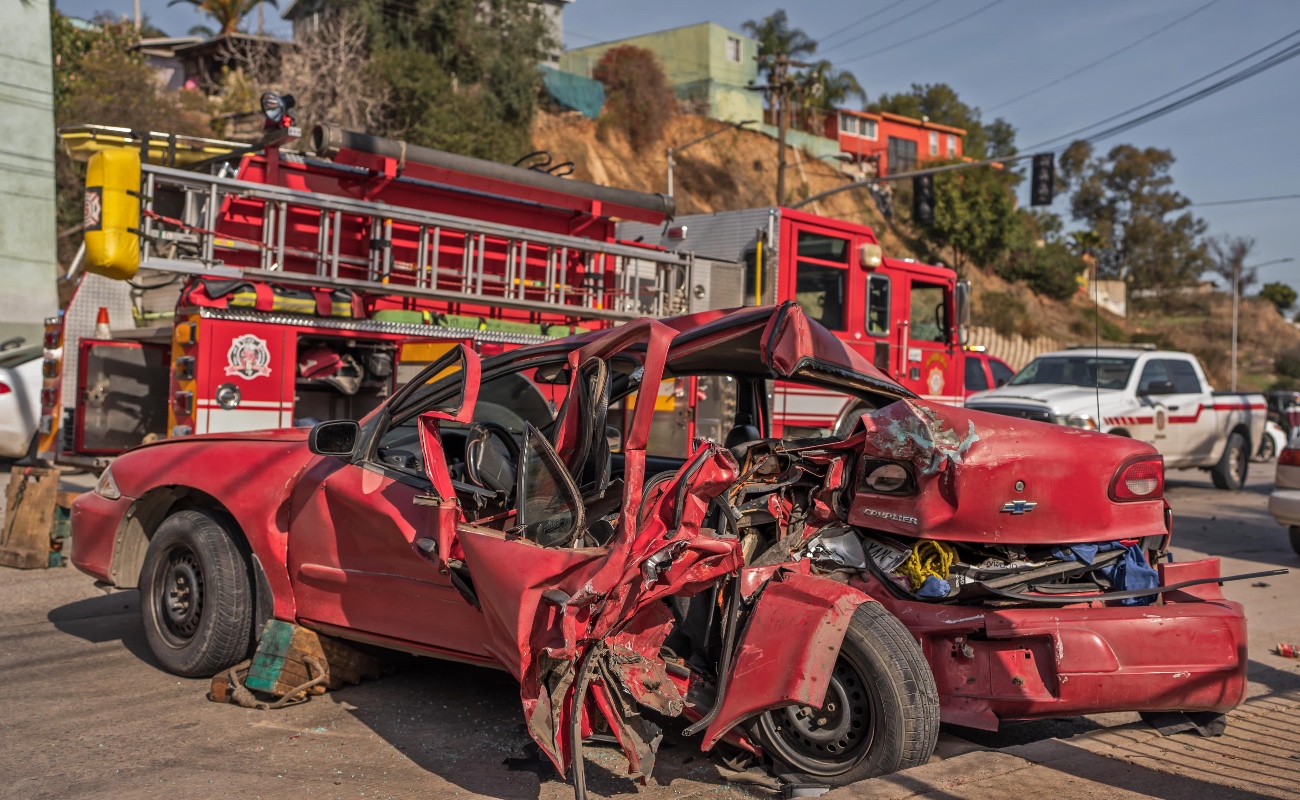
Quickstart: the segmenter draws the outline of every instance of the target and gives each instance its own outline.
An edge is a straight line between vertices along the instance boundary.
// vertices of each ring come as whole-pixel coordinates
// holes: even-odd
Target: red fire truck
[[[40,450],[43,459],[99,469],[116,453],[153,438],[310,424],[316,420],[363,417],[411,373],[461,341],[487,353],[634,319],[796,299],[806,311],[917,393],[959,403],[965,290],[950,270],[884,257],[871,228],[780,207],[673,219],[673,198],[590,184],[320,125],[313,131],[308,152],[288,150],[297,131],[287,128],[261,147],[89,126],[61,130],[70,151],[88,155],[85,272],[67,309],[48,323]],[[675,455],[696,435],[712,436],[730,401],[726,384],[696,378],[663,382],[656,405],[656,450]],[[787,429],[837,431],[856,421],[846,395],[806,396],[777,384],[772,391],[775,424]],[[101,308],[107,311],[111,336],[94,335]]]

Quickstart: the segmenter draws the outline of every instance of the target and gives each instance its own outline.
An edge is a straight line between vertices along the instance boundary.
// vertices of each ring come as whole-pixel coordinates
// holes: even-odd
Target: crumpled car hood
[[[1133,456],[1156,452],[1151,445],[1115,436],[920,401],[902,400],[864,416],[859,430],[844,444],[862,455],[853,476],[855,490],[848,519],[851,524],[908,536],[939,540],[1007,544],[1056,544],[1136,538],[1164,530],[1164,503],[1160,500],[1118,503],[1109,499],[1110,483],[1123,462]],[[882,461],[907,462],[917,479],[916,493],[904,496],[875,493],[863,484],[864,474]],[[1077,456],[1085,451],[1091,468],[1079,471]]]

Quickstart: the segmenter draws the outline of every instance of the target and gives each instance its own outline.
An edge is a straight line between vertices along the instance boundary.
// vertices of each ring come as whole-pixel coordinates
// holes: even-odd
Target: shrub
[[[1124,342],[1129,341],[1129,337],[1121,327],[1092,309],[1081,311],[1081,316],[1070,324],[1071,333],[1084,339],[1091,340],[1098,336],[1104,341],[1117,342]]]
[[[1274,304],[1280,313],[1284,313],[1295,305],[1297,298],[1297,292],[1287,284],[1278,282],[1273,282],[1264,285],[1259,293],[1260,297]]]
[[[974,315],[976,323],[992,327],[999,335],[1012,336],[1020,332],[1026,318],[1026,307],[1021,301],[1009,294],[997,292],[986,292],[980,296],[978,307]]]
[[[595,66],[592,76],[604,84],[607,95],[603,116],[608,114],[609,122],[625,135],[634,151],[638,151],[661,140],[665,127],[675,110],[676,100],[661,66],[652,51],[630,45],[621,45],[606,52]]]
[[[1023,281],[1033,292],[1058,300],[1067,300],[1079,291],[1078,277],[1086,266],[1082,259],[1072,253],[1067,245],[1059,241],[1050,241],[1040,246],[1031,246],[1026,249],[1013,251],[996,269],[998,275],[1009,281]]]

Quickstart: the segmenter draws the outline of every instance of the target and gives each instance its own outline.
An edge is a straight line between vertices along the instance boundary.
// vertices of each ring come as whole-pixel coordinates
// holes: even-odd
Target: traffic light
[[[926,226],[933,224],[934,220],[934,209],[935,201],[932,175],[921,175],[913,178],[913,220],[915,224]]]
[[[1054,156],[1050,153],[1034,154],[1032,164],[1031,195],[1031,206],[1044,206],[1052,204],[1054,192]]]

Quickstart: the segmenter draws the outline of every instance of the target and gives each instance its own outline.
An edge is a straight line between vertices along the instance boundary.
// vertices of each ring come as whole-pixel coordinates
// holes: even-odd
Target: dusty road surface
[[[25,572],[0,569],[0,798],[479,797],[526,800],[572,797],[569,785],[531,772],[515,685],[504,673],[423,659],[399,659],[397,674],[278,711],[252,711],[205,701],[206,681],[178,679],[156,668],[144,642],[135,591],[105,593],[72,569]],[[1300,663],[1268,653],[1278,640],[1300,640],[1300,559],[1265,510],[1273,466],[1254,465],[1249,490],[1232,495],[1215,491],[1199,472],[1172,473],[1168,492],[1176,514],[1176,558],[1222,555],[1228,574],[1282,566],[1298,570],[1290,575],[1226,586],[1228,596],[1246,603],[1250,616],[1252,700],[1232,715],[1226,735],[1208,740],[1187,733],[1163,739],[1127,714],[1013,725],[996,735],[946,730],[936,758],[923,768],[837,790],[827,798],[986,798],[1049,796],[1054,800],[1149,797],[1164,800],[1239,800],[1300,795]],[[671,731],[651,785],[643,788],[624,777],[624,762],[613,750],[597,747],[590,752],[589,780],[600,797],[772,797],[770,789],[724,772]],[[419,614],[419,608],[395,609],[395,613]]]

